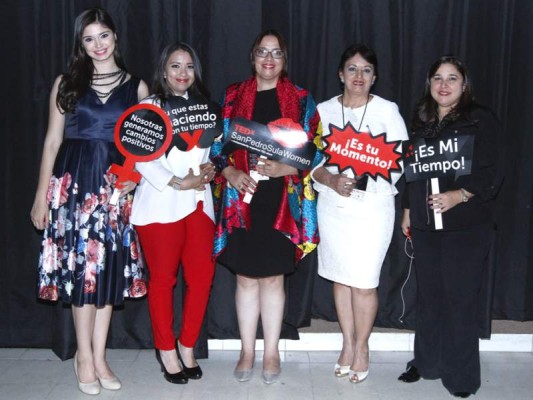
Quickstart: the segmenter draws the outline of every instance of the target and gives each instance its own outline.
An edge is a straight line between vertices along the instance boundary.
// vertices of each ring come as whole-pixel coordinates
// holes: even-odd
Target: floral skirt
[[[122,196],[117,205],[110,205],[109,200],[114,189],[116,177],[108,171],[111,163],[121,163],[123,159],[112,142],[76,139],[66,139],[59,150],[47,194],[50,212],[50,221],[43,238],[39,262],[38,297],[47,300],[60,300],[79,306],[90,303],[98,306],[122,304],[124,297],[143,297],[146,293],[146,280],[143,261],[137,236],[129,220],[132,202],[132,195]]]

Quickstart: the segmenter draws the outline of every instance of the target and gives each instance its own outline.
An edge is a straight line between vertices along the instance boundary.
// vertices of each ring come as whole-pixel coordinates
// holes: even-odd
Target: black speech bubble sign
[[[465,134],[442,138],[416,138],[408,142],[403,145],[404,153],[403,157],[405,178],[407,182],[429,179],[439,177],[452,177],[456,179],[463,175],[469,175],[471,172],[472,160],[474,148],[474,136],[470,134]]]
[[[310,170],[317,150],[315,144],[309,140],[305,131],[297,124],[288,118],[284,118],[273,121],[267,125],[262,124],[242,118],[235,118],[230,125],[228,134],[223,147],[223,152],[228,154],[237,149],[244,149],[248,151],[270,159],[275,160],[294,167],[301,170]]]
[[[163,107],[169,117],[172,124],[173,133],[173,137],[171,145],[176,147],[182,151],[190,151],[193,147],[203,148],[207,148],[211,146],[215,138],[219,136],[222,132],[222,124],[220,116],[220,107],[215,103],[208,101],[201,96],[189,95],[188,100],[181,96],[170,96]]]

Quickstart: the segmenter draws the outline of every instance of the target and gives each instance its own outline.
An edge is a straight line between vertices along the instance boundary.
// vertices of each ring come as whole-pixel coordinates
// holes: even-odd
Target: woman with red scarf
[[[292,84],[287,78],[287,46],[281,35],[274,30],[266,30],[257,37],[251,50],[252,77],[244,82],[231,85],[226,90],[222,112],[225,130],[222,140],[213,144],[211,158],[219,172],[214,193],[218,201],[214,253],[219,262],[237,275],[236,306],[240,334],[242,342],[240,358],[235,368],[234,375],[239,382],[251,379],[255,355],[255,343],[258,321],[260,315],[264,334],[263,381],[268,384],[275,382],[281,372],[278,346],[285,304],[284,275],[294,271],[296,261],[316,248],[318,240],[316,218],[316,200],[308,173],[274,160],[257,160],[258,156],[245,150],[236,150],[228,155],[222,153],[222,144],[229,134],[229,125],[234,118],[240,117],[263,124],[282,118],[289,118],[301,125],[306,132],[309,140],[313,142],[318,122],[315,103],[307,91]],[[249,173],[254,170],[268,179],[255,180]],[[243,200],[246,194],[254,195],[249,204]],[[322,157],[318,152],[312,165],[317,165]]]

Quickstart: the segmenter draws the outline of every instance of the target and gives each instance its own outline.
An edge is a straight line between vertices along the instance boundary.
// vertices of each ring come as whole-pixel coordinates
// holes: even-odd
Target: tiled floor
[[[397,377],[411,356],[410,352],[393,352],[373,351],[371,357],[371,368],[369,377],[364,383],[353,385],[345,378],[335,378],[332,369],[337,356],[337,352],[283,352],[283,370],[280,381],[270,386],[265,385],[261,379],[261,361],[257,360],[254,376],[250,382],[240,383],[233,380],[232,371],[238,355],[238,351],[211,351],[209,360],[199,360],[205,375],[200,381],[191,381],[186,385],[171,385],[164,380],[151,350],[108,350],[108,357],[110,364],[123,383],[123,389],[117,392],[103,391],[96,399],[154,400],[203,399],[207,400],[272,399],[294,400],[303,399],[398,399],[453,399],[438,381],[422,381],[412,384],[407,384],[397,381]],[[61,362],[49,349],[0,349],[0,400],[79,399],[92,398],[78,391],[72,367],[72,360]],[[512,400],[533,398],[533,353],[508,353],[482,352],[482,385],[474,399],[485,399]]]

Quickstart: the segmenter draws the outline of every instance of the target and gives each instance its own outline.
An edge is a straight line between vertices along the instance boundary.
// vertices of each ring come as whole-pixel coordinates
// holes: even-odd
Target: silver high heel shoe
[[[280,370],[276,372],[268,371],[263,370],[262,374],[263,382],[266,384],[272,384],[278,381],[281,372],[281,368]]]
[[[251,368],[247,369],[239,370],[237,368],[244,354],[242,350],[241,351],[240,358],[233,372],[233,375],[235,379],[239,382],[245,382],[249,381],[252,377],[253,373],[254,362],[252,364]],[[254,353],[254,359],[255,361],[255,351]]]
[[[250,380],[253,374],[253,369],[239,370],[235,369],[233,373],[234,378],[239,382],[245,382]]]
[[[79,390],[83,393],[85,394],[92,395],[98,395],[100,392],[100,384],[97,378],[94,382],[86,383],[81,382],[78,375],[77,366],[77,353],[76,353],[73,360],[74,366],[74,370],[78,385]]]

